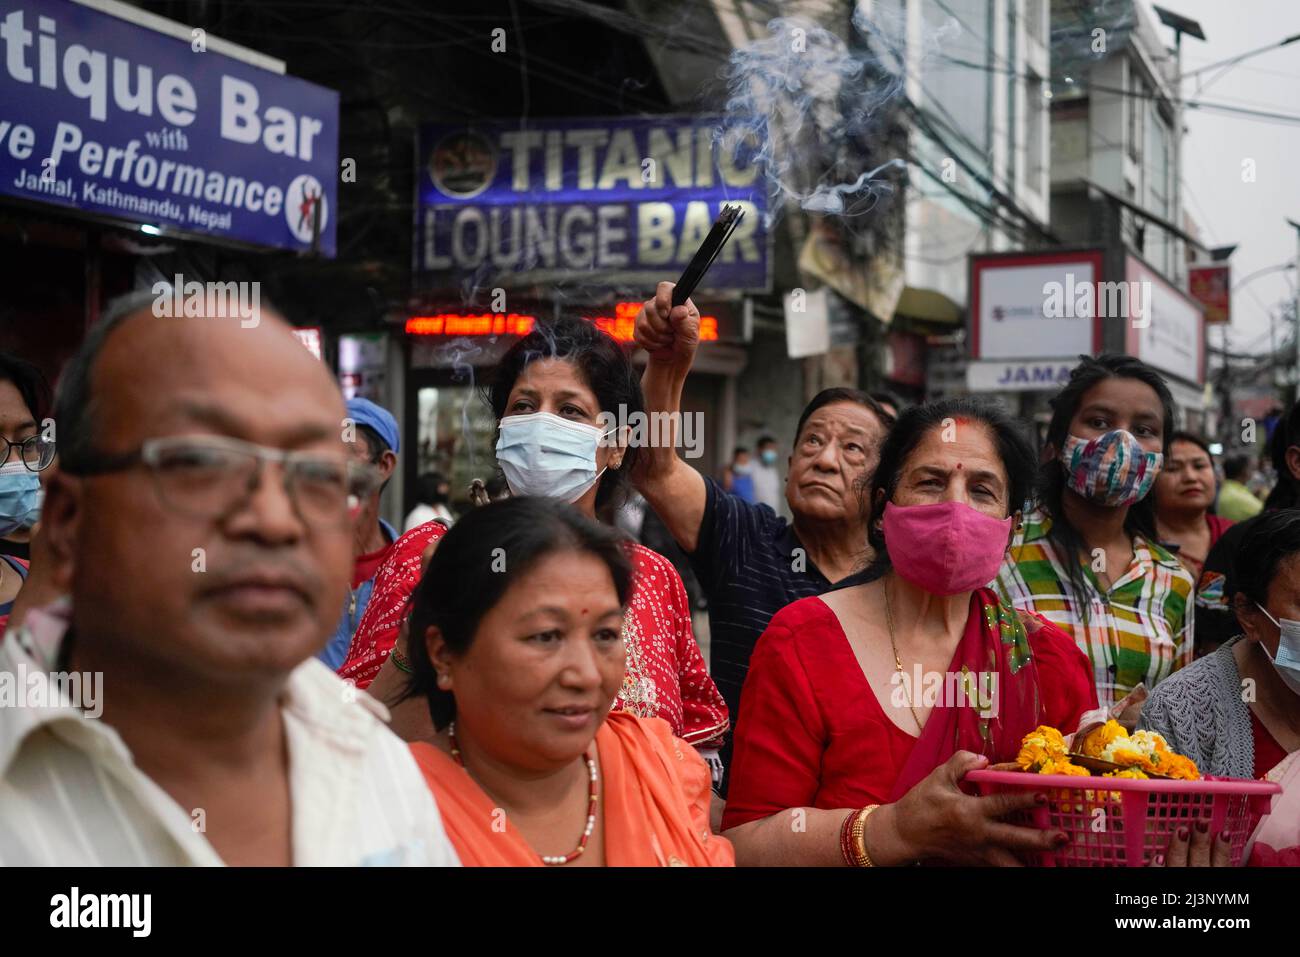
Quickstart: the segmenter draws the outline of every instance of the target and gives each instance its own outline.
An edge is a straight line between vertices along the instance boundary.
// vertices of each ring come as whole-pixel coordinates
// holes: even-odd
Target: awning
[[[916,319],[952,325],[962,324],[964,316],[964,308],[942,293],[932,289],[905,286],[897,305],[895,313]]]

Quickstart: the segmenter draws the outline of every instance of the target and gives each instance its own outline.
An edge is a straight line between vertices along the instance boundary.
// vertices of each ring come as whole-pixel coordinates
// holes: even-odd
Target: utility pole
[[[1276,322],[1276,315],[1271,308],[1266,311],[1269,324],[1269,359],[1268,372],[1271,390],[1274,394],[1274,400],[1279,402],[1281,386],[1277,375],[1278,353]],[[1235,294],[1255,280],[1265,275],[1297,269],[1297,260],[1290,260],[1257,270],[1235,282],[1231,288],[1231,294]],[[1226,338],[1227,326],[1225,325],[1223,330],[1224,334],[1222,349],[1226,366],[1229,351]]]
[[[1169,213],[1169,219],[1176,221],[1181,214],[1182,204],[1182,150],[1183,146],[1185,103],[1182,91],[1182,81],[1181,42],[1184,34],[1203,41],[1207,39],[1199,22],[1153,4],[1153,10],[1162,23],[1173,30],[1175,35],[1173,91],[1174,97],[1173,156],[1173,188],[1174,208]],[[1179,247],[1175,245],[1170,278],[1177,284],[1187,279]],[[1208,337],[1203,327],[1201,348],[1208,346]]]
[[[1268,312],[1270,344],[1270,357],[1269,368],[1270,382],[1274,395],[1274,401],[1278,396],[1279,388],[1277,370],[1278,357],[1276,335],[1276,320],[1272,308]]]
[[[1294,344],[1296,360],[1295,370],[1296,374],[1295,389],[1292,401],[1300,401],[1300,291],[1298,291],[1292,302],[1294,319],[1296,331]],[[1288,218],[1287,223],[1297,231],[1297,256],[1296,260],[1297,270],[1300,270],[1300,223]],[[1300,271],[1296,274],[1300,277]]]

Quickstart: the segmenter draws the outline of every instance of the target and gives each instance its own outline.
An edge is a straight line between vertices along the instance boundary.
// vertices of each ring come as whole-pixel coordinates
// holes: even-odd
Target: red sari
[[[948,670],[996,673],[997,717],[983,718],[975,707],[937,702],[918,739],[891,722],[873,691],[834,612],[819,597],[800,599],[775,615],[755,648],[742,694],[723,828],[729,828],[801,806],[831,810],[894,802],[960,749],[986,755],[994,762],[1014,759],[1023,736],[1041,723],[1072,732],[1083,712],[1097,705],[1089,660],[1061,629],[1035,618],[1028,633],[1016,613],[1000,605],[994,592],[982,588],[972,594],[968,623]]]
[[[1232,526],[1234,522],[1211,513],[1207,512],[1204,517],[1210,534],[1209,544],[1206,556],[1195,557],[1187,554],[1180,550],[1177,554],[1179,560],[1198,582],[1204,570],[1204,565],[1209,553],[1221,538],[1226,530]]]
[[[693,633],[689,601],[679,574],[666,558],[640,544],[629,542],[626,547],[633,566],[633,594],[623,623],[627,662],[623,685],[613,708],[643,717],[657,717],[667,721],[674,735],[697,747],[716,748],[729,726],[728,708],[710,676]],[[376,576],[374,592],[357,627],[347,657],[338,674],[364,689],[373,681],[396,642],[410,598],[420,579],[420,555],[428,543],[444,533],[443,526],[428,522],[401,536]]]

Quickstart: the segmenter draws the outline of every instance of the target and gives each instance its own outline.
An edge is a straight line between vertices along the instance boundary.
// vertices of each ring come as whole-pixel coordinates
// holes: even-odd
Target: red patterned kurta
[[[445,534],[447,528],[436,521],[417,526],[400,536],[393,544],[389,554],[377,571],[371,597],[353,635],[345,661],[338,671],[341,678],[353,680],[358,688],[366,688],[373,680],[396,642],[402,621],[407,613],[409,600],[420,580],[420,556],[427,545]]]
[[[688,597],[679,575],[668,559],[637,543],[628,543],[628,552],[633,564],[633,592],[624,623],[627,664],[623,685],[613,707],[644,717],[657,717],[667,721],[675,735],[697,746],[716,746],[729,726],[727,707],[711,678],[693,634]],[[400,626],[420,577],[420,555],[429,542],[443,533],[442,526],[428,522],[401,536],[377,573],[373,594],[361,619],[339,675],[364,689],[375,678],[397,639]]]
[[[729,724],[726,705],[710,676],[693,633],[688,596],[678,572],[666,558],[641,544],[628,543],[628,552],[633,564],[633,592],[625,619],[623,632],[628,662],[622,688],[614,707],[644,717],[658,717],[667,721],[677,736],[696,746],[719,743]]]

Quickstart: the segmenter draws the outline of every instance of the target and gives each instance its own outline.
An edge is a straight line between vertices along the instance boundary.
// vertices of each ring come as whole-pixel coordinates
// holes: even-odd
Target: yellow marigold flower
[[[1023,769],[1029,771],[1037,771],[1052,758],[1041,748],[1034,746],[1023,746],[1017,756],[1017,764]]]
[[[1197,780],[1201,777],[1198,769],[1192,760],[1184,756],[1172,752],[1163,756],[1160,766],[1160,772],[1173,778],[1183,780]]]
[[[1046,739],[1048,746],[1048,751],[1055,756],[1062,756],[1066,754],[1066,744],[1063,736],[1059,730],[1048,726],[1039,726],[1034,733],[1040,734]]]
[[[1146,766],[1150,765],[1150,757],[1137,741],[1126,737],[1116,738],[1103,748],[1099,756],[1103,759],[1126,767],[1134,765]]]
[[[1164,773],[1161,766],[1161,761],[1168,757],[1168,754],[1152,753],[1143,752],[1140,759],[1130,766],[1138,767],[1150,772]]]
[[[1058,730],[1047,726],[1040,726],[1022,738],[1022,745],[1016,759],[1019,766],[1027,771],[1040,771],[1044,765],[1055,758],[1063,758],[1066,752],[1064,738]]]
[[[1118,739],[1128,739],[1127,731],[1116,720],[1110,719],[1102,726],[1091,731],[1087,736],[1082,745],[1081,752],[1090,757],[1099,758],[1103,757],[1103,751]]]
[[[1142,779],[1148,779],[1148,776],[1142,769],[1135,767],[1128,768],[1107,772],[1102,776],[1106,777]]]
[[[1066,748],[1063,736],[1058,730],[1048,726],[1038,726],[1035,730],[1026,735],[1022,741],[1022,747],[1036,747],[1053,756],[1066,754]]]
[[[1090,772],[1086,769],[1072,763],[1066,758],[1056,758],[1046,763],[1039,773],[1048,774],[1057,774],[1079,776],[1089,776]]]
[[[1129,738],[1138,743],[1146,752],[1154,754],[1161,753],[1167,754],[1172,752],[1163,736],[1156,732],[1147,730],[1140,730],[1134,732]]]

